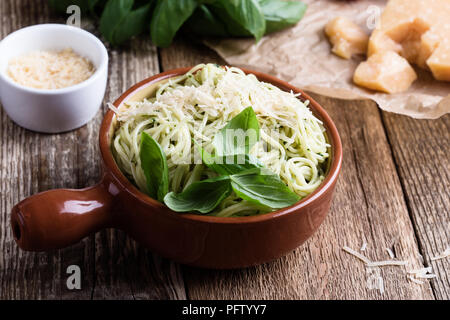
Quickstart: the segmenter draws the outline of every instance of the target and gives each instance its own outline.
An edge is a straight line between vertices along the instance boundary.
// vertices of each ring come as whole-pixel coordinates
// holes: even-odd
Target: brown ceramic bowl
[[[93,187],[79,190],[60,189],[43,192],[32,196],[19,203],[12,209],[11,222],[14,237],[17,243],[23,250],[34,251],[42,251],[66,247],[99,230],[112,227],[123,230],[140,243],[158,254],[184,264],[212,268],[236,268],[254,265],[275,259],[298,247],[315,232],[324,219],[330,207],[333,193],[342,162],[342,146],[337,130],[331,119],[321,106],[302,91],[281,80],[265,74],[244,69],[245,73],[253,73],[261,80],[271,83],[284,90],[301,94],[300,99],[310,100],[310,108],[317,117],[323,121],[331,148],[327,175],[321,185],[310,195],[294,205],[268,214],[245,217],[230,217],[226,218],[200,215],[175,213],[162,204],[142,193],[121,173],[110,150],[111,137],[116,123],[113,111],[108,111],[101,126],[99,139],[104,171],[102,182]],[[153,94],[157,84],[170,78],[186,73],[190,68],[181,68],[153,76],[137,84],[125,92],[114,104],[118,107],[123,101],[140,100]]]

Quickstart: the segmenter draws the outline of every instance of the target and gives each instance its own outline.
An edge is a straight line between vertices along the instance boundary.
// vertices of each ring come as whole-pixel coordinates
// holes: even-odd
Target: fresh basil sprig
[[[157,4],[152,16],[151,27],[151,37],[154,44],[161,47],[168,47],[176,33],[186,20],[192,15],[198,4],[198,0],[158,0]]]
[[[210,154],[204,150],[200,148],[203,163],[211,169],[216,172],[222,175],[226,175],[235,174],[239,173],[243,171],[255,168],[262,168],[263,164],[256,158],[251,155],[247,154],[240,154],[225,156],[214,156]]]
[[[196,9],[191,17],[187,21],[185,25],[186,30],[188,30],[192,33],[197,34],[211,36],[219,36],[224,37],[229,35],[229,33],[224,22],[216,17],[212,10],[203,4]]]
[[[106,4],[100,20],[100,30],[104,37],[113,45],[121,44],[128,39],[143,32],[145,28],[147,19],[150,12],[151,4],[150,2],[145,5],[133,10],[135,0],[109,0]]]
[[[179,193],[170,192],[164,197],[164,202],[171,210],[178,212],[184,212],[197,211],[204,214],[212,211],[227,197],[231,194],[231,189],[230,178],[227,176],[220,176],[220,177],[194,182],[186,188],[183,192]]]
[[[263,167],[263,164],[254,157],[248,154],[251,148],[258,142],[260,134],[260,127],[255,113],[252,107],[248,107],[242,111],[227,123],[228,124],[216,134],[213,140],[213,144],[215,151],[215,155],[212,155],[199,146],[200,151],[203,163],[216,172],[223,175],[235,174],[253,168]]]
[[[257,0],[218,0],[212,1],[211,6],[213,11],[221,20],[226,22],[226,28],[229,34],[234,36],[251,35],[258,41],[264,35],[266,28],[266,21],[259,4]]]
[[[297,23],[304,15],[308,6],[304,3],[299,1],[281,1],[263,0],[259,0],[260,6],[266,20],[266,33],[269,33],[281,30]]]
[[[227,155],[244,154],[249,153],[250,149],[258,142],[260,134],[260,127],[255,113],[252,107],[247,107],[230,121],[225,127],[220,130],[218,134],[214,138],[213,143],[217,155]]]
[[[289,206],[300,200],[300,197],[291,191],[281,180],[278,176],[266,169],[262,168],[254,168],[237,174],[229,175],[223,175],[216,178],[199,181],[195,182],[190,185],[182,192],[177,194],[173,192],[168,193],[164,199],[164,203],[172,210],[178,212],[184,212],[197,211],[201,213],[208,213],[212,211],[227,197],[234,191],[237,195],[243,199],[261,206],[275,209]]]
[[[179,29],[199,35],[222,36],[253,36],[257,41],[265,34],[285,28],[295,24],[301,19],[306,9],[306,5],[297,1],[271,0],[48,0],[50,7],[65,15],[68,6],[73,4],[79,6],[83,15],[89,14],[95,18],[100,17],[100,31],[107,41],[114,45],[121,44],[130,38],[149,30],[154,44],[161,47],[169,46]]]
[[[146,179],[148,192],[149,196],[163,202],[165,196],[169,190],[169,182],[168,167],[166,157],[159,143],[152,138],[149,134],[142,132],[140,146],[140,154],[141,165]]]
[[[219,174],[219,177],[194,182],[186,187],[182,193],[169,192],[169,177],[166,157],[160,145],[148,134],[142,131],[139,154],[143,171],[146,178],[148,195],[164,203],[172,210],[178,212],[189,212],[194,211],[204,214],[211,212],[226,198],[234,191],[241,199],[266,207],[274,209],[286,207],[297,202],[300,198],[285,185],[277,175],[266,169],[260,161],[247,153],[239,153],[245,150],[249,150],[257,141],[250,139],[228,140],[227,135],[234,136],[231,131],[240,131],[242,135],[249,130],[253,130],[254,137],[260,138],[259,125],[254,110],[250,107],[245,109],[231,120],[215,137],[214,142],[216,155],[212,155],[199,147],[204,164]]]
[[[230,176],[231,184],[234,191],[239,197],[250,202],[276,209],[289,206],[300,200],[300,197],[289,189],[277,175],[264,168],[255,168]]]
[[[258,141],[260,134],[258,121],[252,108],[248,107],[232,119],[215,137],[213,141],[215,148],[216,155],[212,155],[199,146],[199,150],[204,164],[220,175],[218,178],[199,181],[190,185],[181,193],[176,194],[172,192],[165,197],[164,201],[168,207],[177,212],[197,211],[201,213],[207,213],[213,211],[233,190],[240,198],[264,207],[275,209],[285,207],[296,203],[300,198],[285,185],[277,175],[264,168],[262,163],[247,153],[240,153],[248,150]],[[254,138],[245,139],[241,137],[238,139],[230,138],[240,134],[245,135],[248,130],[253,131]]]

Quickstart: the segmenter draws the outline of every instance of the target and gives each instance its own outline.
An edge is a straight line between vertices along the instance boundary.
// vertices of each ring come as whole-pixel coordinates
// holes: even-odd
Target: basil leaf
[[[117,45],[122,43],[133,36],[140,34],[145,28],[147,19],[148,19],[150,11],[150,3],[133,11],[134,0],[108,0],[100,19],[100,30],[103,36],[113,45]]]
[[[259,133],[260,127],[256,115],[251,107],[248,107],[236,116],[214,137],[213,144],[216,150],[216,154],[220,156],[224,155],[243,154],[247,154],[253,145],[259,140],[260,132]]]
[[[176,33],[186,20],[192,15],[198,4],[197,0],[158,0],[157,4],[154,10],[151,23],[151,37],[154,44],[161,47],[165,47],[169,46]]]
[[[171,192],[166,195],[163,202],[172,210],[178,212],[184,212],[197,211],[201,213],[208,213],[215,209],[223,200],[231,194],[232,190],[230,184],[230,180],[228,176],[222,176],[220,177],[194,182],[187,187],[182,193],[178,193]]]
[[[224,24],[206,5],[202,4],[195,10],[193,14],[186,23],[186,29],[197,34],[203,35],[216,36],[225,36],[229,35]]]
[[[113,36],[114,38],[113,43],[117,44],[121,44],[132,37],[141,34],[145,29],[149,20],[149,17],[151,6],[150,2],[144,6],[132,11],[127,15],[126,19],[119,28],[117,28]]]
[[[261,9],[257,0],[216,0],[211,6],[216,8],[215,13],[226,23],[227,29],[231,35],[240,36],[246,36],[249,32],[258,42],[264,34],[266,29],[265,20]]]
[[[298,1],[269,0],[268,0],[258,0],[266,22],[266,33],[277,31],[296,24],[297,22],[301,20],[305,13],[307,6],[305,3]]]
[[[230,175],[231,185],[235,193],[240,197],[245,200],[272,208],[283,208],[292,205],[301,199],[300,197],[288,188],[279,177],[266,169],[256,168],[258,169],[251,169],[239,174]]]
[[[262,168],[263,164],[256,158],[248,154],[241,154],[225,156],[214,156],[204,150],[200,148],[203,163],[211,169],[216,172],[222,175],[228,175],[240,173],[247,170],[255,168]]]
[[[140,145],[140,151],[139,153],[141,162],[141,166],[144,172],[146,179],[148,192],[149,196],[162,202],[165,196],[168,192],[169,181],[168,168],[166,157],[159,143],[148,134],[142,131]]]
[[[105,38],[112,44],[114,44],[114,32],[121,24],[126,18],[127,14],[131,11],[133,6],[134,0],[108,0],[105,7],[100,20],[100,31]]]

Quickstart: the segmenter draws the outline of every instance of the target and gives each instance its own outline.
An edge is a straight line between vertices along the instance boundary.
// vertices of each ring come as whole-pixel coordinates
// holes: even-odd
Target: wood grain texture
[[[86,239],[71,248],[55,252],[41,253],[29,253],[20,251],[14,242],[10,231],[9,214],[13,205],[27,196],[50,188],[65,187],[73,188],[79,186],[77,175],[77,152],[74,147],[77,143],[77,137],[75,133],[68,133],[57,135],[37,134],[23,129],[14,124],[1,108],[0,138],[1,144],[1,199],[0,210],[1,214],[0,267],[1,272],[0,283],[0,298],[19,299],[33,299],[90,298],[90,294],[93,283],[93,265],[88,262],[92,261],[93,253],[92,239]],[[4,37],[12,31],[29,25],[51,21],[61,22],[57,20],[50,20],[47,8],[42,1],[0,1],[0,38]],[[80,265],[83,273],[82,290],[78,292],[73,292],[66,289],[66,268],[72,264]],[[84,130],[92,130],[92,127]]]
[[[95,287],[93,294],[93,299],[185,299],[185,289],[179,266],[173,262],[161,258],[151,253],[132,240],[122,232],[117,230],[107,230],[97,234],[95,238],[96,251],[95,260],[96,271],[95,282]],[[140,81],[159,72],[157,52],[145,36],[134,40],[126,46],[119,49],[110,50],[109,83],[105,98],[106,102],[112,102],[131,86]],[[95,128],[100,127],[101,118]],[[97,137],[94,142],[97,148]]]
[[[47,135],[30,132],[15,125],[0,107],[0,299],[292,299],[450,299],[449,259],[433,262],[429,259],[449,246],[449,178],[448,174],[449,116],[436,121],[419,121],[396,115],[380,112],[374,103],[359,101],[343,101],[315,96],[334,119],[342,138],[344,149],[343,168],[329,215],[317,233],[301,247],[281,259],[256,267],[239,270],[217,271],[184,267],[153,254],[118,230],[104,230],[66,249],[45,253],[31,253],[20,251],[13,240],[9,223],[9,214],[13,205],[22,199],[39,191],[63,187],[79,188],[92,185],[100,178],[100,161],[98,147],[98,132],[106,104],[89,124],[70,133]],[[143,36],[118,49],[110,48],[109,83],[104,102],[113,101],[132,84],[163,70],[209,62],[226,63],[212,51],[189,39],[178,38],[170,48],[158,50]],[[365,254],[372,260],[388,259],[386,248],[392,249],[398,259],[409,261],[414,268],[431,265],[439,277],[422,286],[407,281],[404,267],[386,267],[381,270],[385,284],[385,293],[368,289],[366,283],[370,275],[362,263],[342,250],[344,244],[357,250],[365,240],[368,244]],[[38,23],[64,21],[49,13],[44,0],[0,0],[0,39],[20,27]],[[82,291],[71,291],[66,288],[66,268],[72,264],[80,265],[82,272]],[[82,19],[82,27],[95,33],[96,28],[88,19]]]
[[[92,185],[99,180],[101,173],[98,145],[98,131],[106,108],[105,103],[94,119],[85,126],[69,133],[50,135],[34,133],[23,129],[14,124],[1,108],[0,113],[0,164],[1,190],[0,213],[0,299],[185,299],[184,283],[178,266],[147,251],[119,231],[104,231],[85,239],[79,243],[63,250],[44,253],[30,253],[19,250],[14,241],[10,230],[9,215],[13,205],[28,196],[37,192],[55,188],[80,188]],[[119,49],[109,49],[110,60],[109,81],[105,102],[113,101],[126,89],[138,81],[159,72],[156,49],[149,43],[148,39],[136,39],[127,46]],[[2,0],[0,4],[0,39],[13,31],[25,26],[47,22],[65,22],[48,12],[46,1]],[[80,266],[82,274],[82,290],[69,291],[66,286],[67,267],[73,264]],[[89,20],[82,17],[82,27],[92,32],[96,29]]]
[[[437,299],[450,300],[450,258],[431,262],[430,258],[436,256],[450,246],[450,158],[449,154],[450,138],[450,114],[436,120],[417,120],[394,114],[383,112],[383,118],[390,143],[392,147],[406,199],[414,225],[421,251],[426,265],[431,266],[437,275],[436,279],[430,280]]]
[[[184,273],[189,299],[434,299],[433,293],[429,284],[419,286],[408,281],[405,267],[386,267],[381,271],[385,281],[385,293],[368,289],[366,283],[370,275],[363,264],[355,258],[342,251],[344,244],[358,250],[365,240],[368,244],[366,255],[373,260],[385,260],[389,258],[386,248],[392,249],[400,260],[407,260],[415,267],[422,267],[418,247],[398,176],[377,106],[373,103],[361,101],[344,101],[314,96],[328,111],[338,127],[344,145],[344,159],[343,168],[329,216],[316,234],[301,247],[283,258],[260,266],[242,270],[222,271],[203,270],[185,267]],[[186,45],[187,40],[178,40],[172,47],[161,50],[161,61],[163,70],[205,62],[224,62],[209,50],[199,46]]]

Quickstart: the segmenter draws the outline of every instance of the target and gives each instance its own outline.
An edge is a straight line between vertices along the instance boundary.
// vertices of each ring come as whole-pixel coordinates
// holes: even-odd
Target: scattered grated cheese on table
[[[413,270],[407,271],[408,275],[409,274],[408,278],[414,282],[418,283],[420,282],[424,283],[418,279],[430,279],[435,278],[438,276],[437,275],[432,273],[432,267],[426,267],[424,268]],[[414,279],[418,281],[414,281],[411,279]]]
[[[367,242],[365,241],[364,241],[360,249],[360,251],[365,251],[367,246]]]
[[[368,259],[368,258],[352,249],[344,245],[343,250],[356,257],[362,261],[367,265],[368,264],[372,262]]]
[[[432,261],[440,260],[446,258],[450,256],[450,247],[448,247],[444,252],[436,256],[431,258]]]
[[[409,263],[406,261],[394,260],[395,256],[392,250],[388,248],[385,248],[392,260],[378,261],[372,261],[362,254],[346,246],[345,245],[342,249],[360,260],[366,265],[366,269],[370,275],[367,280],[367,289],[378,289],[382,295],[384,291],[384,281],[381,275],[380,267],[387,266],[405,266]],[[432,267],[425,267],[423,268],[410,270],[406,271],[407,275],[407,279],[414,283],[421,285],[425,283],[419,279],[432,279],[438,276],[432,272]],[[442,253],[430,259],[433,261],[443,259],[450,256],[450,246]],[[361,251],[365,251],[367,244],[365,240],[360,250]]]
[[[386,248],[386,250],[388,253],[391,259],[394,259],[395,257],[395,256],[392,250],[388,248]]]
[[[343,250],[350,254],[351,254],[356,257],[362,261],[369,267],[373,267],[392,266],[403,266],[407,264],[407,261],[392,260],[378,261],[373,262],[363,255],[348,247],[349,246],[345,246],[344,245]]]
[[[407,278],[411,281],[417,284],[421,284],[420,285],[424,284],[424,282],[417,279],[410,275],[409,274]]]
[[[374,267],[391,266],[403,266],[407,265],[407,261],[388,260],[383,260],[385,261],[381,261],[371,262],[367,264],[370,267]]]

